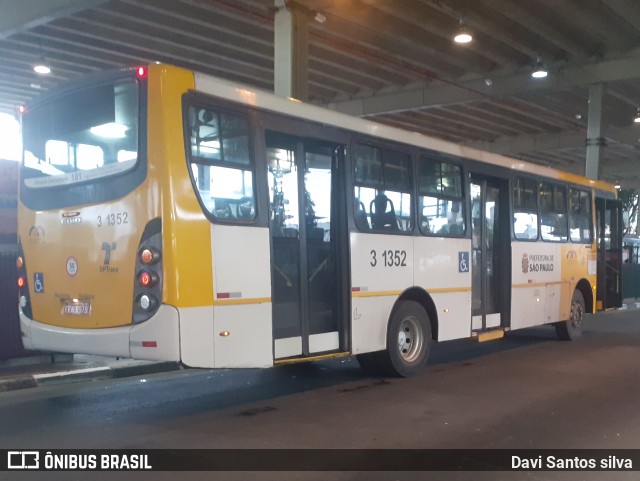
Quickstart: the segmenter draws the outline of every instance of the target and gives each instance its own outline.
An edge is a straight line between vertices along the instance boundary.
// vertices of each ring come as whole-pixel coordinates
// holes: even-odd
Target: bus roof
[[[542,166],[502,155],[479,150],[422,134],[404,130],[361,118],[355,117],[294,99],[286,99],[253,87],[245,86],[205,74],[195,73],[195,85],[197,91],[239,103],[291,116],[393,141],[499,166],[513,170],[594,188],[607,192],[616,193],[615,187],[607,182],[592,179],[560,170]]]

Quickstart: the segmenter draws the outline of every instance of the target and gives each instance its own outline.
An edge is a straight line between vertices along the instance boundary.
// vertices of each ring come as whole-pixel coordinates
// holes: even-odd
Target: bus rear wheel
[[[393,312],[388,326],[387,339],[387,350],[359,355],[357,359],[364,370],[370,373],[384,376],[405,377],[413,376],[419,373],[425,368],[431,348],[431,327],[429,318],[423,306],[414,301],[399,301]]]
[[[582,292],[576,289],[573,294],[569,316],[569,319],[559,322],[555,324],[556,332],[560,340],[575,340],[581,336],[583,327],[583,320],[586,310],[584,298]]]

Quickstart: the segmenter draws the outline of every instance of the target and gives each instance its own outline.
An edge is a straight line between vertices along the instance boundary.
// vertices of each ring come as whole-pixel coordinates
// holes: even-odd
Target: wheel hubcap
[[[418,320],[412,317],[404,319],[398,332],[398,347],[401,358],[406,362],[415,362],[420,356],[424,339],[424,335]]]
[[[578,302],[572,302],[570,317],[572,327],[578,327],[582,324],[583,314],[584,314],[582,305]]]

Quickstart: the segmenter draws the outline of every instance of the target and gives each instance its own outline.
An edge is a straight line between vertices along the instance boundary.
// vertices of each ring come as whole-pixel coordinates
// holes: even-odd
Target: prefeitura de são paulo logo
[[[529,270],[529,265],[528,254],[524,253],[526,254],[523,254],[522,263],[522,270],[523,274],[527,274]]]

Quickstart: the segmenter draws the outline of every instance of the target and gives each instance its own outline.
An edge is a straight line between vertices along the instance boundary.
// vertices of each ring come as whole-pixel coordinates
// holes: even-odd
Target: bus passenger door
[[[479,331],[505,326],[507,321],[503,314],[509,311],[509,298],[510,240],[508,216],[508,202],[504,201],[508,187],[496,179],[478,178],[472,177],[470,188],[471,198],[472,233],[472,331]]]
[[[606,199],[596,197],[596,236],[598,244],[597,249],[597,289],[596,293],[597,303],[597,310],[601,310],[620,307],[622,303],[621,272],[622,268],[622,209],[620,200]]]
[[[347,229],[342,227],[344,207],[338,207],[345,197],[340,195],[339,180],[345,176],[335,175],[344,147],[326,142],[300,138],[267,130],[266,139],[270,200],[269,211],[272,256],[271,263],[274,347],[274,359],[309,357],[348,350],[342,319],[341,309],[344,304],[340,267],[340,247],[347,243],[338,236],[346,235]]]

